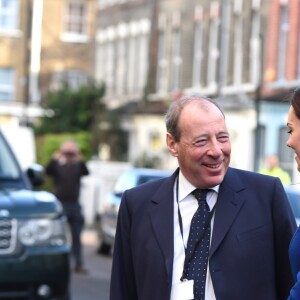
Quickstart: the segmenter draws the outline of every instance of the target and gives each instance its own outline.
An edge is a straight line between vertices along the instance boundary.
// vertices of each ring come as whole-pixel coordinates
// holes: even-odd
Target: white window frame
[[[82,86],[87,84],[88,82],[88,75],[83,72],[83,71],[76,69],[68,69],[60,72],[56,72],[52,74],[51,90],[57,90],[61,88],[62,88],[63,84],[67,83],[71,90],[77,90]]]
[[[234,71],[233,78],[233,85],[236,86],[240,86],[242,83],[242,79],[243,57],[243,21],[242,12],[243,0],[235,0],[234,5],[234,23],[235,21],[234,28],[234,60],[233,73]]]
[[[128,93],[133,93],[136,91],[137,73],[136,69],[137,67],[137,62],[136,58],[137,52],[137,34],[136,36],[137,25],[135,22],[131,22],[133,23],[130,23],[130,35],[128,39],[128,68],[127,87]]]
[[[231,5],[230,3],[226,3],[222,8],[222,22],[220,30],[220,61],[221,63],[219,67],[219,85],[221,93],[224,93],[227,88],[230,84],[228,81],[229,59],[229,53],[231,50],[232,45],[230,43],[230,35],[228,31],[228,28],[230,28],[231,21],[232,17],[231,12]]]
[[[204,36],[203,19],[203,8],[201,7],[196,7],[195,10],[195,20],[194,41],[194,46],[193,67],[193,71],[192,80],[193,88],[200,88],[201,86],[201,73],[203,54],[203,40]]]
[[[167,92],[168,84],[168,67],[167,46],[167,19],[165,14],[161,14],[159,17],[159,27],[158,48],[158,59],[157,72],[156,89],[158,93],[165,93]]]
[[[179,12],[173,14],[172,19],[172,35],[171,62],[171,67],[169,83],[169,89],[171,92],[178,91],[179,87],[180,74],[181,70],[182,59],[181,54],[181,41],[180,20],[180,16]]]
[[[167,76],[168,72],[167,67],[168,69],[167,50],[167,34],[166,30],[160,30],[159,35],[159,39],[158,58],[157,79],[157,90],[159,93],[168,91],[167,90]]]
[[[118,39],[117,44],[117,50],[116,48],[117,53],[116,58],[117,62],[116,75],[116,94],[119,95],[123,95],[125,91],[125,82],[126,62],[126,48],[127,50],[126,43],[126,39],[122,37]]]
[[[116,4],[120,4],[132,1],[133,0],[98,0],[97,3],[99,9],[103,9],[107,7],[112,6]]]
[[[86,2],[80,1],[69,1],[65,7],[63,19],[63,31],[61,35],[61,39],[66,42],[79,42],[84,43],[88,41],[88,6]],[[82,29],[74,30],[69,28],[70,26],[74,26]],[[81,15],[81,10],[83,12]]]
[[[116,40],[112,40],[108,42],[106,51],[107,57],[107,76],[106,80],[107,84],[107,94],[110,95],[114,95],[115,91],[116,82],[115,76],[116,68]]]
[[[115,91],[116,81],[116,59],[115,61],[116,55],[116,40],[117,32],[116,27],[112,26],[98,32],[96,37],[97,41],[97,53],[96,51],[97,58],[97,62],[95,73],[96,78],[98,82],[101,81],[105,82],[106,88],[106,96],[110,96],[114,95]]]
[[[3,35],[20,35],[19,24],[19,0],[0,0],[0,34]],[[5,7],[5,3],[9,4],[10,5]]]
[[[289,26],[288,7],[287,2],[286,4],[283,0],[280,6],[280,17],[279,32],[278,47],[278,51],[277,72],[277,81],[282,82],[286,81],[285,80],[286,57],[287,49],[287,42]]]
[[[136,67],[137,71],[137,75],[136,80],[137,78],[136,92],[140,94],[143,93],[146,84],[147,76],[149,61],[149,36],[151,24],[150,26],[150,20],[145,18],[138,21],[137,52],[138,55],[136,64],[138,65]]]
[[[220,5],[218,2],[214,2],[211,4],[210,11],[210,17],[209,40],[208,61],[207,82],[207,86],[211,91],[217,90],[217,64],[219,57],[219,48],[218,43],[219,39],[220,21],[220,13],[219,15],[220,9]]]
[[[130,24],[130,34],[128,38],[128,55],[127,57],[128,61],[127,76],[126,74],[128,93],[133,94],[141,93],[145,87],[147,76],[148,67],[149,41],[150,23],[148,19],[143,19],[139,21],[132,21]]]
[[[148,68],[148,57],[149,51],[148,53],[149,45],[149,38],[148,34],[144,33],[143,33],[139,36],[138,40],[139,46],[139,55],[138,60],[139,62],[137,67],[138,67],[137,89],[137,92],[141,93],[145,87],[146,83]]]
[[[0,80],[0,101],[11,101],[15,100],[15,88],[16,90],[15,83],[15,75],[16,77],[15,70],[12,68],[0,68],[0,72],[3,72],[3,78],[7,79],[6,80],[5,82],[1,82]],[[6,94],[8,96],[6,97],[2,97],[2,94]],[[1,77],[0,75],[0,79],[1,81]]]
[[[177,27],[172,29],[172,53],[171,62],[170,83],[170,91],[177,91],[179,88],[179,83],[180,75],[182,60],[180,51],[181,47],[181,42],[180,44],[181,38],[181,34],[180,29],[181,28]]]
[[[117,45],[116,67],[117,65],[116,72],[116,94],[121,95],[122,95],[127,92],[126,91],[126,80],[127,58],[127,50],[128,52],[127,45],[127,40],[129,28],[127,23],[120,23],[117,27],[117,40],[116,47]]]
[[[262,75],[260,71],[261,70],[261,66],[263,59],[262,47],[261,26],[260,12],[259,8],[260,2],[256,0],[253,0],[252,5],[251,36],[250,47],[250,80],[252,84],[256,87],[259,85],[262,78]]]

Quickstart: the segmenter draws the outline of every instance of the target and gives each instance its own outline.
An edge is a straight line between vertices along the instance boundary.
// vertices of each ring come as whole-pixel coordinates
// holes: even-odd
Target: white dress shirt
[[[180,279],[182,275],[185,257],[185,250],[189,234],[191,220],[198,207],[198,203],[194,196],[190,193],[196,188],[185,178],[181,172],[179,172],[178,182],[176,179],[174,186],[174,249],[173,272],[172,279],[171,300],[179,299],[175,294],[173,286],[181,282]],[[206,279],[205,296],[205,300],[216,300],[208,265]],[[212,187],[212,191],[208,192],[207,197],[207,203],[211,211],[215,204],[216,204],[219,187],[220,186]],[[178,204],[182,220],[183,238],[181,234],[178,216]],[[213,231],[214,215],[211,221],[211,237]],[[177,189],[179,194],[177,196]],[[178,189],[177,188],[178,183]]]

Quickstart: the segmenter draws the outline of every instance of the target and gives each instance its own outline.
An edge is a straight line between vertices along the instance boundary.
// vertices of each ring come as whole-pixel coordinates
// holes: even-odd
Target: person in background
[[[289,174],[279,166],[279,160],[277,155],[267,155],[265,161],[266,166],[259,171],[259,173],[271,176],[278,177],[284,185],[292,184],[291,183],[291,179]]]
[[[80,273],[85,273],[88,271],[84,268],[83,259],[81,238],[81,234],[84,224],[84,218],[82,214],[81,207],[79,200],[81,177],[90,174],[82,157],[76,142],[68,140],[62,143],[60,150],[54,153],[52,158],[48,163],[45,169],[47,175],[52,177],[54,186],[54,193],[60,201],[69,224],[72,238],[72,252],[75,262],[75,266],[74,271]]]
[[[297,165],[298,172],[300,170],[300,89],[298,88],[293,92],[291,100],[291,105],[288,112],[288,116],[287,125],[288,129],[289,137],[287,141],[287,146],[293,149],[295,153],[295,158]],[[290,292],[288,300],[296,300],[300,299],[300,228],[299,226],[291,241],[289,249],[289,254],[291,267],[295,283],[293,287]]]
[[[170,177],[150,182],[128,190],[123,193],[119,211],[113,256],[110,292],[110,300],[214,300],[218,299],[227,300],[283,300],[287,298],[293,283],[288,254],[288,245],[297,226],[281,181],[277,178],[230,167],[231,145],[224,114],[218,106],[210,99],[195,95],[184,97],[172,103],[165,117],[167,131],[166,138],[167,147],[171,155],[177,158],[179,167]]]

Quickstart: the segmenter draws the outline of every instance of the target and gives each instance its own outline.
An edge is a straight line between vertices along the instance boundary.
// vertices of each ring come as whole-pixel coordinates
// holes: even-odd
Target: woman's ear
[[[177,149],[177,144],[173,137],[170,133],[167,133],[166,140],[167,146],[169,151],[172,156],[176,157],[178,156]]]

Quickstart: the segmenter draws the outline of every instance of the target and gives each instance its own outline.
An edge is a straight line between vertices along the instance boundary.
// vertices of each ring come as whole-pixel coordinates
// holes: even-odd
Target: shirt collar
[[[186,198],[196,187],[191,184],[182,173],[179,169],[179,174],[177,183],[178,185],[178,200],[179,202]],[[217,194],[220,186],[218,185],[211,188],[210,189],[215,191]]]

